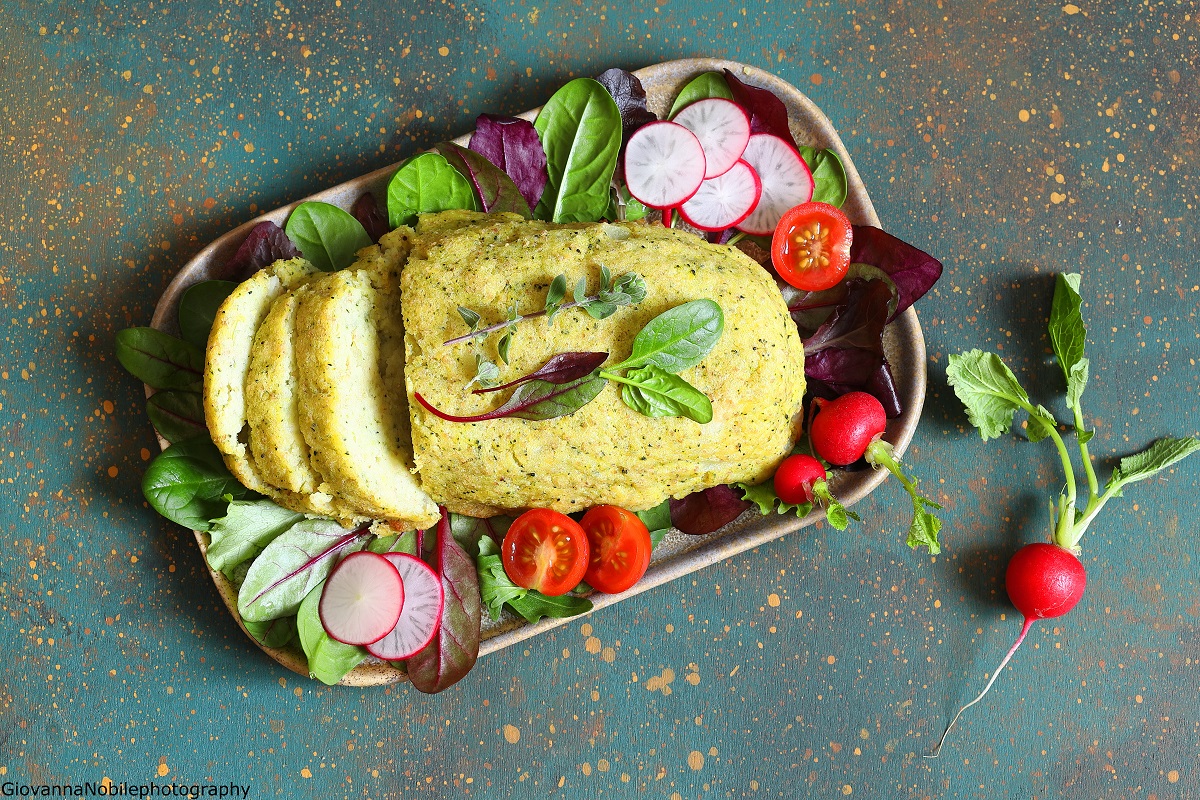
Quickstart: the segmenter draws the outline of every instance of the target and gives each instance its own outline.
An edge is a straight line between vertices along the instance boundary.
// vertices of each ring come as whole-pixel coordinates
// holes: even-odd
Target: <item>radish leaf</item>
[[[1029,396],[1011,371],[997,355],[974,349],[965,353],[948,356],[947,381],[965,407],[970,423],[978,429],[984,441],[1001,436],[1011,429],[1013,418],[1018,409],[1028,406]]]
[[[1109,485],[1118,487],[1150,477],[1200,450],[1200,440],[1192,438],[1180,438],[1166,437],[1156,441],[1145,451],[1122,459],[1109,480]]]

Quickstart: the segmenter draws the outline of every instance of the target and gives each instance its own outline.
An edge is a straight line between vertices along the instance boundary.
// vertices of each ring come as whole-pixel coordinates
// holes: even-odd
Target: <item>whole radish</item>
[[[975,350],[948,357],[947,381],[966,408],[968,418],[986,442],[1010,431],[1017,411],[1028,414],[1027,436],[1032,442],[1050,438],[1058,451],[1066,479],[1062,493],[1052,507],[1053,543],[1036,543],[1021,548],[1010,561],[1006,574],[1006,588],[1011,600],[1025,618],[1020,634],[979,696],[959,710],[928,757],[935,757],[962,712],[982,699],[1017,650],[1035,620],[1062,616],[1074,608],[1084,593],[1086,578],[1084,568],[1077,557],[1079,541],[1109,499],[1120,496],[1126,485],[1148,478],[1200,450],[1200,439],[1163,437],[1142,452],[1122,459],[1102,488],[1087,447],[1095,431],[1086,429],[1080,400],[1088,381],[1090,362],[1084,355],[1086,331],[1081,312],[1080,275],[1060,274],[1057,278],[1050,316],[1049,335],[1066,384],[1066,403],[1073,418],[1074,436],[1083,470],[1082,479],[1077,475],[1057,419],[1044,405],[1034,405],[1014,374],[996,354]]]
[[[893,446],[882,438],[886,430],[886,412],[878,399],[866,392],[853,391],[832,400],[817,398],[812,402],[817,410],[810,424],[809,436],[816,454],[830,463],[839,466],[848,465],[864,457],[873,468],[884,467],[899,480],[912,499],[914,514],[906,542],[910,547],[927,546],[931,554],[941,553],[937,537],[942,522],[927,509],[940,509],[941,505],[917,493],[917,479],[907,477],[893,451]]]
[[[811,455],[797,453],[788,457],[779,465],[773,480],[773,487],[777,496],[783,503],[798,506],[807,503],[818,503],[825,512],[827,521],[837,530],[846,530],[849,519],[860,519],[855,513],[847,510],[832,494],[827,483],[828,474],[824,465]]]
[[[1070,612],[1079,602],[1085,592],[1086,574],[1083,565],[1074,553],[1055,544],[1040,542],[1024,546],[1015,553],[1008,564],[1005,580],[1007,592],[1012,603],[1023,615],[1024,621],[1017,639],[993,673],[982,692],[973,700],[960,708],[945,730],[929,757],[936,757],[943,743],[959,717],[966,709],[982,700],[1022,643],[1035,620],[1060,617]]]

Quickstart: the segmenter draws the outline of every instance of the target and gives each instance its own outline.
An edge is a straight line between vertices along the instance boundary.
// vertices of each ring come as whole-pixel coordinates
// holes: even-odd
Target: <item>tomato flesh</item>
[[[645,573],[649,565],[652,545],[647,527],[636,514],[620,507],[609,505],[602,505],[590,509],[579,522],[587,536],[591,554],[584,580],[599,591],[610,594],[620,593],[632,587]]]
[[[850,265],[851,225],[846,215],[834,206],[819,202],[807,202],[794,207],[784,214],[776,228],[772,240],[772,263],[780,277],[793,286],[804,291],[820,291],[834,287],[846,274]]]
[[[519,516],[508,530],[501,548],[502,563],[509,578],[520,587],[539,591],[549,597],[567,593],[582,581],[587,570],[590,558],[589,540],[580,525],[564,514],[548,509],[532,509]]]

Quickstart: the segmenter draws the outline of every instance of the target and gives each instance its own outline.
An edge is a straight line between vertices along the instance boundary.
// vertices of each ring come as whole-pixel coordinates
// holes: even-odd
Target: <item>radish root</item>
[[[963,712],[983,699],[1024,640],[1035,619],[1027,616],[1019,635],[1014,644],[1007,653],[994,672],[983,690],[976,698],[960,708],[945,730],[930,754],[924,754],[924,758],[937,758],[944,742],[957,721]]]

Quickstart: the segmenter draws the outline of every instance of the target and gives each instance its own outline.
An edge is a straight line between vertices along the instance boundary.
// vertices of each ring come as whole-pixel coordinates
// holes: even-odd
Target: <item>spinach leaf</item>
[[[271,542],[294,525],[304,519],[304,515],[281,507],[269,500],[253,501],[237,500],[230,502],[225,516],[212,520],[206,556],[209,566],[229,577],[235,567],[256,557]]]
[[[407,660],[408,676],[414,687],[425,693],[439,692],[459,681],[470,671],[478,657],[482,613],[480,587],[475,562],[459,545],[452,534],[448,512],[444,508],[437,529],[434,561],[432,565],[442,582],[445,599],[442,620],[435,638],[423,649]]]
[[[295,524],[268,544],[253,562],[239,591],[238,610],[244,620],[264,621],[296,613],[302,601],[314,587],[326,578],[337,560],[349,553],[363,549],[371,535],[365,528],[348,531],[332,520],[315,518],[304,520]]]
[[[601,219],[609,204],[609,185],[614,172],[621,143],[621,114],[611,95],[599,82],[589,78],[579,78],[569,82],[554,94],[539,113],[534,124],[547,156],[548,182],[534,212],[534,218],[556,222],[593,222]]]
[[[217,310],[221,304],[237,286],[236,282],[220,280],[209,280],[194,284],[184,291],[179,301],[178,320],[182,338],[202,349],[206,346],[207,341]]]
[[[602,376],[622,383],[621,397],[627,406],[647,417],[656,418],[684,416],[701,424],[711,421],[713,414],[711,403],[706,396],[681,377],[667,372],[651,362],[642,367],[628,371],[623,378],[602,372]]]
[[[473,187],[482,211],[489,213],[504,212],[516,213],[528,220],[531,216],[530,208],[514,181],[506,173],[480,154],[450,142],[436,144],[433,149],[445,157],[448,163],[469,180]]]
[[[476,128],[469,142],[469,149],[482,155],[512,178],[530,208],[536,207],[545,187],[547,179],[546,155],[533,124],[521,118],[487,114],[481,114],[476,121]]]
[[[175,443],[194,437],[208,434],[204,416],[202,396],[198,392],[178,390],[162,390],[152,395],[147,402],[147,412],[153,425],[160,435],[170,443]]]
[[[333,271],[343,269],[354,262],[357,251],[372,244],[372,240],[361,223],[346,211],[328,203],[312,201],[302,203],[293,210],[285,226],[286,233],[302,252],[305,258],[320,270]]]
[[[668,529],[672,527],[670,512],[670,505],[669,500],[665,500],[653,508],[642,511],[635,512],[652,534],[657,531]]]
[[[683,87],[673,104],[668,115],[668,119],[672,118],[686,106],[699,100],[711,98],[721,98],[733,100],[733,95],[723,74],[716,72],[706,72],[700,74]]]
[[[308,592],[299,606],[296,617],[298,632],[302,648],[307,658],[310,676],[328,685],[334,685],[369,655],[364,648],[339,642],[328,636],[319,618],[319,602],[325,583],[321,581]]]
[[[226,496],[236,499],[255,498],[259,496],[245,488],[229,472],[217,447],[207,437],[194,437],[171,445],[152,461],[143,477],[142,490],[146,499],[157,512],[168,519],[193,530],[206,531],[210,529],[210,520],[224,516],[228,502]]]
[[[593,400],[604,388],[606,380],[593,373],[565,384],[556,384],[542,380],[535,380],[522,384],[504,404],[490,412],[469,416],[460,416],[448,414],[435,408],[419,393],[414,393],[414,399],[429,412],[446,421],[467,423],[512,417],[535,421],[550,419],[571,414]]]
[[[716,302],[708,299],[700,299],[681,304],[655,317],[635,336],[630,357],[612,369],[631,368],[651,363],[670,373],[676,373],[699,364],[713,348],[722,334],[724,322],[722,310]]]
[[[289,616],[264,622],[247,622],[243,620],[243,624],[249,634],[262,645],[269,648],[282,648],[297,637],[297,620],[295,616]]]
[[[404,162],[390,180],[387,189],[387,202],[389,222],[393,228],[415,223],[418,214],[458,209],[479,210],[472,184],[439,153],[427,152],[411,158]]]
[[[814,189],[811,201],[822,202],[841,208],[847,198],[848,186],[845,170],[837,154],[832,149],[819,149],[801,145],[798,150],[809,168],[814,181]]]
[[[176,389],[200,392],[203,387],[204,356],[202,351],[192,344],[149,327],[135,327],[119,331],[115,336],[117,358],[126,370],[154,389]]]

